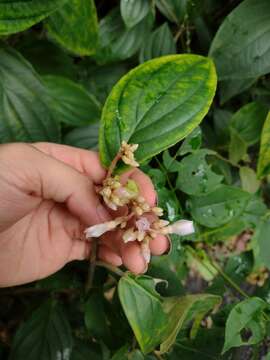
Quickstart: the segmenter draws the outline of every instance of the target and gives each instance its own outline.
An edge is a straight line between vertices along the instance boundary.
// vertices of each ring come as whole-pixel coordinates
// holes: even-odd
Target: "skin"
[[[48,276],[61,269],[64,265],[73,260],[82,260],[89,257],[91,250],[91,243],[82,239],[83,230],[88,226],[107,221],[116,216],[115,212],[110,212],[104,207],[96,193],[96,186],[100,185],[106,174],[100,163],[97,153],[67,146],[49,143],[42,143],[28,144],[19,143],[0,145],[0,286],[4,287],[17,285],[37,280]],[[140,251],[140,245],[136,242],[123,244],[120,231],[114,235],[107,234],[101,238],[99,244],[98,257],[102,260],[116,266],[124,265],[128,269],[135,273],[141,273],[145,271],[146,265]],[[156,196],[153,185],[148,177],[136,168],[122,176],[121,182],[125,182],[129,178],[134,179],[138,184],[142,196],[144,196],[150,205],[154,205],[156,201]],[[151,252],[155,255],[159,255],[167,251],[169,245],[167,237],[159,236],[151,242]]]

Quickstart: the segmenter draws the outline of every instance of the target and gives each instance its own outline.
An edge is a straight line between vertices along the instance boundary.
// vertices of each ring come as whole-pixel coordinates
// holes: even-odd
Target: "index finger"
[[[103,168],[100,162],[98,153],[91,151],[70,146],[52,143],[42,142],[37,143],[33,143],[32,146],[46,154],[51,156],[71,166],[80,172],[86,175],[96,184],[100,184],[106,175],[106,169]]]

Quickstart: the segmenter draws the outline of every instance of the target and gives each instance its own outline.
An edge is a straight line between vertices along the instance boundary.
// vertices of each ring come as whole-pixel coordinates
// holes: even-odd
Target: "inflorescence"
[[[128,180],[126,184],[121,184],[119,176],[113,176],[113,171],[118,161],[121,160],[127,165],[134,167],[138,167],[139,163],[135,160],[134,153],[138,148],[138,144],[128,144],[123,140],[120,150],[114,159],[100,190],[99,193],[107,207],[115,211],[124,206],[127,208],[127,215],[117,217],[113,220],[92,226],[85,230],[86,239],[97,238],[108,232],[112,232],[121,228],[123,233],[122,238],[124,243],[135,241],[139,242],[141,246],[141,252],[147,265],[151,256],[149,244],[157,235],[167,235],[171,234],[186,235],[190,234],[194,232],[193,222],[186,220],[180,220],[170,224],[167,220],[158,219],[163,216],[163,209],[155,206],[152,208],[140,194],[136,183],[132,180]]]

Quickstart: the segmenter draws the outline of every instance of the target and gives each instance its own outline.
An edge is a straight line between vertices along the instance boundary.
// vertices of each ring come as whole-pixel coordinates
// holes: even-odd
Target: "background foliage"
[[[159,204],[166,212],[165,217],[171,221],[189,217],[195,222],[196,233],[187,237],[173,237],[170,253],[152,259],[148,273],[142,277],[97,267],[92,290],[86,294],[84,290],[89,262],[74,262],[50,277],[29,285],[0,290],[0,359],[92,360],[215,359],[270,359],[269,339],[269,284],[270,254],[269,248],[270,222],[269,210],[270,152],[270,81],[270,4],[268,0],[124,0],[118,1],[70,0],[46,0],[12,1],[0,0],[0,141],[51,141],[89,149],[100,148],[103,164],[108,165],[119,146],[119,137],[140,143],[138,159],[143,162],[142,168],[152,179],[158,192]],[[218,83],[216,95],[212,103],[216,85],[216,71]]]

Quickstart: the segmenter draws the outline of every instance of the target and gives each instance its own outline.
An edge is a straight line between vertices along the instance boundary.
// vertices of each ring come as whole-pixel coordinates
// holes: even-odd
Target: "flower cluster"
[[[186,220],[180,220],[172,224],[165,220],[159,219],[163,214],[163,210],[158,207],[151,207],[139,193],[136,183],[132,180],[128,180],[126,184],[122,184],[119,177],[111,175],[118,160],[120,160],[129,165],[135,167],[139,166],[133,154],[139,146],[136,144],[127,144],[124,140],[118,154],[112,163],[113,168],[109,169],[108,174],[99,193],[102,197],[104,202],[110,209],[115,210],[124,206],[127,208],[127,215],[118,217],[113,220],[92,226],[85,230],[85,235],[87,239],[96,238],[101,236],[107,232],[114,231],[119,228],[122,229],[122,238],[125,243],[133,241],[140,243],[142,254],[147,265],[151,256],[149,243],[158,235],[167,235],[171,234],[186,235],[190,234],[194,232],[193,222]]]

